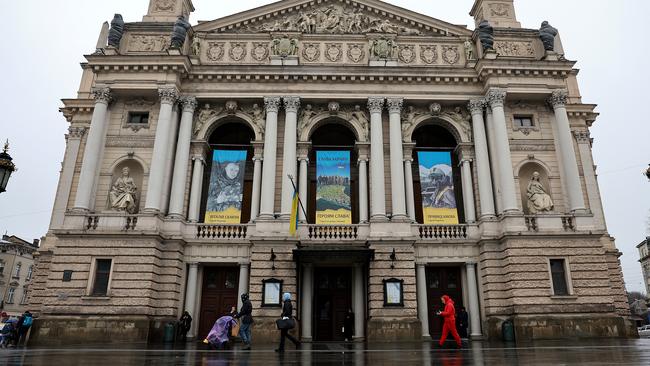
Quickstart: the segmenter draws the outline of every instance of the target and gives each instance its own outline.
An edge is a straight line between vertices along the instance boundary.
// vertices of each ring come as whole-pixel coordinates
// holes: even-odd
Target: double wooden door
[[[441,316],[436,315],[436,312],[444,310],[444,306],[441,301],[442,295],[448,295],[455,302],[455,308],[457,313],[463,305],[462,300],[462,285],[460,267],[428,267],[426,271],[428,306],[429,327],[430,335],[435,338],[441,336],[442,330],[443,320]]]
[[[208,333],[218,318],[230,312],[231,307],[237,306],[238,292],[239,269],[236,267],[205,267],[203,270],[203,277],[200,314],[200,320],[198,337],[205,337]]]
[[[314,312],[315,336],[315,341],[342,341],[344,338],[342,331],[346,314],[351,307],[352,303],[351,274],[351,268],[315,268],[315,295]]]

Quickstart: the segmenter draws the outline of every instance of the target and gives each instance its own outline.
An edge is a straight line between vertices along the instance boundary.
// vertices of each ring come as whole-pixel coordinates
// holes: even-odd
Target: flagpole
[[[300,201],[300,196],[298,193],[298,202],[301,208],[303,213],[305,216],[305,221],[307,221],[308,216],[301,200]],[[299,192],[298,191],[291,175],[287,175],[291,182],[295,192]]]

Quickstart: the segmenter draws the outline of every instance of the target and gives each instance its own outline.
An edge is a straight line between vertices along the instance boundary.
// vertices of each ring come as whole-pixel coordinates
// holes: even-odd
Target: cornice
[[[188,73],[191,69],[191,62],[187,56],[165,55],[140,55],[136,56],[132,55],[126,56],[118,55],[114,56],[98,55],[85,55],[88,62],[88,67],[96,73],[113,71],[122,72],[175,72]]]

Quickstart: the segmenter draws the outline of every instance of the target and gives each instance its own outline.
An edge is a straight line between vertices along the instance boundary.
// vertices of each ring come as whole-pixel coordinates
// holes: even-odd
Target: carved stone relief
[[[505,4],[490,4],[489,7],[492,16],[507,17],[509,14],[509,6]]]
[[[232,61],[242,61],[245,57],[247,53],[247,44],[242,42],[231,42],[230,44],[229,55]]]
[[[420,57],[422,61],[426,64],[432,64],[436,62],[438,58],[438,50],[436,45],[421,45],[420,48]]]
[[[303,50],[302,54],[305,60],[309,62],[314,62],[319,60],[321,51],[320,50],[320,44],[316,43],[307,43],[303,44]]]
[[[106,141],[106,146],[108,147],[135,148],[153,148],[154,142],[154,138],[145,138],[136,135],[130,136],[118,135],[120,136],[107,136]]]
[[[412,63],[415,59],[416,57],[415,46],[413,45],[401,45],[403,46],[399,46],[398,57],[401,62],[408,64]]]
[[[373,59],[393,59],[397,57],[397,46],[392,39],[384,38],[378,38],[370,41],[369,46],[369,56]]]
[[[224,47],[225,43],[223,42],[208,42],[208,47],[206,52],[206,56],[208,60],[213,61],[218,61],[222,60],[224,53]]]
[[[326,51],[325,52],[325,56],[329,61],[333,62],[337,62],[341,60],[343,53],[342,48],[342,44],[340,43],[327,43],[325,46]]]
[[[460,59],[460,54],[458,46],[442,46],[442,58],[446,63],[451,64],[457,64]]]
[[[257,61],[258,61],[262,62],[267,60],[269,56],[269,50],[268,43],[264,42],[254,42],[253,45],[253,49],[251,53],[252,57]]]
[[[157,35],[131,35],[128,44],[127,48],[127,52],[162,52],[166,50],[170,47],[170,38],[165,36]]]
[[[176,1],[174,0],[157,0],[155,3],[154,7],[154,11],[159,12],[167,12],[172,11],[174,10]]]
[[[365,58],[365,54],[364,45],[362,44],[349,44],[348,47],[347,55],[349,60],[355,63],[359,63],[361,61]]]
[[[496,51],[499,56],[512,57],[534,57],[535,54],[532,42],[510,41],[496,41],[494,47]]]
[[[294,38],[291,38],[287,35],[282,35],[284,36],[273,39],[272,44],[273,45],[272,50],[274,56],[278,56],[283,57],[293,56],[297,55],[298,47],[298,40]]]

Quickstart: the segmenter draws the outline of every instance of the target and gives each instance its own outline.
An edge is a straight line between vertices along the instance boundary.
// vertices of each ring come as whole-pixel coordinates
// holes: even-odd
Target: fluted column
[[[462,187],[463,197],[465,212],[465,218],[467,223],[472,223],[476,222],[476,214],[474,196],[474,192],[472,179],[471,166],[471,160],[467,159],[463,159],[461,162],[461,173]]]
[[[488,101],[492,109],[495,134],[500,181],[502,203],[504,212],[519,211],[517,202],[512,160],[510,151],[509,138],[506,121],[504,106],[506,95],[505,90],[495,89],[491,89],[488,94]]]
[[[191,186],[190,195],[190,200],[188,212],[188,222],[198,222],[200,213],[202,188],[203,184],[203,178],[205,163],[206,165],[204,158],[201,156],[195,156],[192,158],[194,167],[193,169]]]
[[[251,204],[251,210],[250,221],[253,222],[256,220],[259,214],[260,207],[261,185],[262,176],[263,150],[263,144],[256,142],[253,143],[254,147],[254,154],[253,161],[254,165],[253,178],[253,182]]]
[[[312,302],[313,296],[313,266],[310,262],[303,265],[303,271],[301,295],[301,311],[302,339],[309,342],[312,338],[312,310],[313,306]]]
[[[568,199],[568,209],[572,212],[585,210],[585,206],[581,183],[569,120],[566,108],[567,98],[567,90],[557,90],[552,93],[549,102],[555,111],[555,121],[560,158],[562,162],[562,178]]]
[[[481,327],[480,312],[478,288],[477,282],[476,269],[477,264],[473,262],[466,263],[466,272],[467,276],[469,304],[470,336],[473,338],[477,338],[482,336]]]
[[[239,285],[238,288],[238,303],[237,310],[241,309],[243,303],[241,299],[242,294],[248,293],[249,283],[249,275],[250,263],[240,263]]]
[[[198,263],[189,263],[188,269],[187,284],[185,294],[185,311],[188,311],[194,320],[191,325],[191,328],[188,335],[191,338],[195,337],[196,333],[196,325],[198,322],[198,314],[193,313],[196,308],[196,301],[198,281]]]
[[[299,167],[299,175],[298,188],[300,201],[303,205],[307,205],[308,195],[308,166],[309,162],[308,155],[308,146],[301,146],[298,153]],[[298,217],[300,222],[303,223],[307,222],[307,219],[303,210],[301,206],[298,209]],[[308,207],[303,207],[306,209]]]
[[[371,134],[370,173],[371,177],[370,192],[370,201],[371,221],[387,221],[386,214],[385,200],[384,163],[384,153],[382,125],[382,112],[384,104],[384,98],[378,97],[370,97],[368,100],[368,107],[370,112]]]
[[[500,214],[503,210],[502,207],[500,177],[500,171],[498,163],[498,156],[496,138],[492,109],[488,106],[486,109],[486,121],[488,141],[488,145],[490,160],[490,164],[492,175],[492,185],[494,193],[494,198],[496,213]]]
[[[278,112],[280,104],[280,97],[264,97],[266,112],[264,156],[264,161],[262,175],[261,201],[259,218],[269,220],[274,218],[275,183],[276,173],[277,133],[277,126]]]
[[[391,185],[392,221],[408,221],[406,213],[406,201],[404,171],[402,138],[401,121],[401,115],[403,104],[403,98],[390,98],[386,100],[389,113],[389,124],[390,156]]]
[[[74,176],[75,168],[80,150],[81,139],[88,130],[84,127],[70,127],[66,136],[67,143],[57,191],[50,224],[50,229],[54,229],[61,228],[64,222],[65,211],[68,205],[71,190]]]
[[[179,218],[184,216],[183,212],[187,180],[187,174],[190,156],[190,145],[192,136],[193,118],[197,103],[196,98],[192,97],[184,97],[181,101],[182,109],[182,113],[177,143],[176,154],[174,164],[173,176],[169,209],[169,216]]]
[[[299,184],[296,180],[297,176],[297,161],[296,157],[297,145],[297,113],[300,106],[300,98],[292,96],[290,97],[284,97],[285,115],[284,145],[283,148],[283,170],[281,179],[282,185],[281,208],[281,217],[287,219],[291,216],[292,200],[294,189],[294,184]],[[293,184],[288,176],[294,177]]]
[[[368,170],[367,172],[368,156],[367,145],[363,144],[361,145],[357,144],[358,150],[358,156],[359,194],[359,223],[366,223],[369,221],[368,202]]]
[[[178,98],[178,92],[176,88],[164,88],[159,90],[161,104],[158,122],[156,129],[155,139],[149,176],[148,186],[146,195],[145,210],[149,212],[159,212],[162,206],[163,184],[166,162],[165,155],[171,145],[172,137],[170,133],[172,120],[172,109]]]
[[[427,302],[428,298],[427,291],[425,265],[421,263],[417,263],[416,266],[417,297],[418,311],[418,316],[421,322],[422,338],[430,338]]]
[[[472,120],[475,150],[475,162],[477,173],[479,197],[481,211],[480,218],[495,217],[495,211],[491,178],[487,140],[483,116],[483,112],[485,103],[485,99],[476,99],[470,101],[468,106],[472,115]]]
[[[91,207],[91,203],[92,195],[99,166],[100,156],[106,135],[107,123],[108,106],[112,98],[110,88],[101,88],[92,91],[92,96],[95,100],[94,108],[89,131],[86,141],[79,180],[76,193],[74,209],[80,211],[88,211]]]

